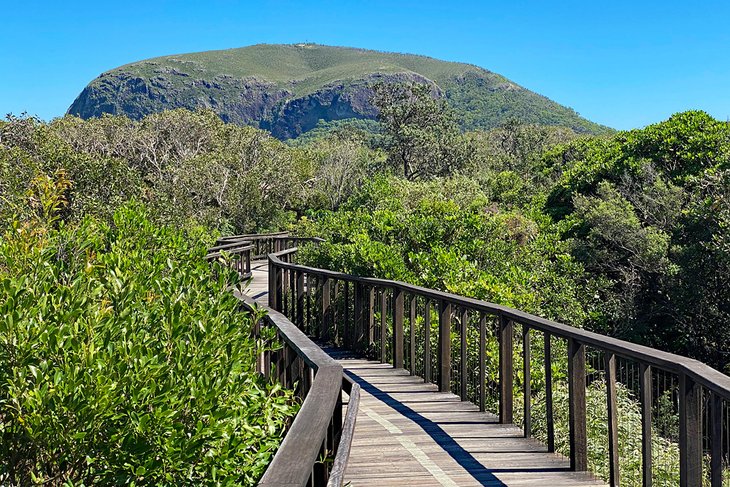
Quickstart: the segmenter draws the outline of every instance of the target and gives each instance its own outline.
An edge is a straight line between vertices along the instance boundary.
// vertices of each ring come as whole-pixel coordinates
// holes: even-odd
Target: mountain
[[[466,130],[492,128],[512,118],[528,123],[565,126],[582,133],[603,133],[611,130],[583,118],[573,110],[520,86],[500,75],[474,65],[443,61],[423,56],[311,44],[277,45],[262,44],[242,48],[166,56],[128,64],[103,73],[86,87],[69,108],[68,113],[84,118],[97,117],[105,113],[122,114],[138,119],[148,114],[174,108],[211,108],[226,122],[254,125],[270,130],[276,137],[283,139],[293,138],[316,127],[320,120],[374,119],[377,113],[370,103],[371,83],[378,81],[410,81],[433,84],[435,93],[445,96]]]

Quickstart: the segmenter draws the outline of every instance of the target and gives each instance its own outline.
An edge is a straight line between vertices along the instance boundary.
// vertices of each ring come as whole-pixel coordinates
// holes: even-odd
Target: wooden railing
[[[617,390],[620,386],[638,406],[641,418],[641,451],[643,486],[652,485],[652,436],[660,435],[678,446],[680,486],[722,485],[728,450],[726,422],[730,397],[730,377],[697,361],[562,324],[507,307],[395,281],[355,276],[294,264],[295,249],[269,255],[269,306],[285,315],[305,333],[340,346],[371,355],[437,384],[440,391],[451,391],[479,405],[482,411],[495,406],[501,423],[520,422],[526,437],[533,436],[533,410],[539,403],[545,422],[543,435],[548,451],[556,451],[556,431],[554,417],[554,387],[567,381],[570,468],[581,472],[589,469],[587,415],[606,415],[610,484],[620,485]],[[602,411],[587,411],[587,389],[600,385],[607,401]],[[673,418],[679,422],[677,431],[660,426]],[[521,399],[522,407],[515,412],[515,398]],[[555,368],[564,363],[567,370]]]
[[[245,280],[251,277],[251,271],[252,251],[256,248],[251,240],[239,240],[241,241],[219,242],[216,246],[209,249],[206,258],[209,262],[218,261],[227,265],[237,271]]]
[[[287,431],[283,441],[258,485],[265,487],[295,487],[313,486],[342,487],[352,441],[360,397],[360,387],[344,374],[342,367],[311,340],[282,314],[257,303],[236,289],[235,294],[239,299],[244,310],[256,318],[254,333],[260,352],[257,359],[257,371],[266,377],[294,390],[295,396],[301,400],[301,408]],[[233,261],[246,264],[234,266],[244,276],[251,274],[251,260],[258,252],[270,249],[285,249],[298,239],[281,234],[243,236],[238,239],[219,240],[218,245],[210,250],[208,260],[224,257],[221,252],[240,254],[241,258]],[[276,338],[273,342],[266,338],[265,328],[274,328]],[[273,259],[297,249],[272,254]],[[343,392],[350,399],[343,404]]]
[[[290,236],[288,232],[276,232],[264,234],[250,234],[225,236],[218,239],[217,245],[222,246],[233,244],[248,243],[253,246],[251,250],[251,259],[256,260],[266,258],[267,254],[279,252],[292,247],[298,242],[305,241],[321,241],[321,239],[313,238],[303,238]]]

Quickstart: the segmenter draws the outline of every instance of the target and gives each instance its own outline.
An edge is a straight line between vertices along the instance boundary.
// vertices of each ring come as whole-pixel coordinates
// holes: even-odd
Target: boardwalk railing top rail
[[[730,414],[730,377],[698,361],[563,324],[504,306],[396,281],[355,276],[293,263],[296,248],[269,254],[269,306],[284,313],[302,329],[348,348],[378,354],[381,360],[423,376],[424,380],[436,382],[441,391],[452,391],[485,409],[486,383],[485,345],[489,318],[495,322],[494,337],[498,343],[499,376],[497,388],[500,422],[512,424],[515,387],[515,359],[522,359],[521,382],[524,412],[521,419],[525,436],[531,436],[531,411],[534,393],[531,376],[535,344],[530,337],[536,333],[542,335],[545,347],[538,351],[544,359],[545,399],[548,451],[555,451],[555,434],[553,416],[553,342],[566,342],[569,413],[569,436],[571,468],[578,471],[588,469],[586,390],[596,377],[605,382],[606,412],[590,411],[592,415],[607,414],[611,485],[619,485],[617,383],[629,390],[639,406],[642,424],[642,476],[644,485],[652,485],[652,434],[666,434],[652,421],[658,398],[668,395],[674,403],[679,425],[677,438],[669,438],[678,444],[680,485],[686,487],[701,486],[708,477],[713,487],[722,485],[723,471],[727,469],[727,445],[730,435],[723,422]],[[429,333],[433,310],[438,318],[437,353],[432,357]],[[479,351],[473,364],[468,348],[468,340],[478,335]],[[704,457],[710,458],[707,476],[703,471]],[[470,373],[478,370],[479,379],[472,382]],[[587,357],[596,359],[589,368],[585,365]]]

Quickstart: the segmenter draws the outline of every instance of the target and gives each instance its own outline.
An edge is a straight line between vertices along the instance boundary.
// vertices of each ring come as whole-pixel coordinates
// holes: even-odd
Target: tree
[[[415,180],[454,174],[464,167],[468,159],[467,145],[453,114],[443,99],[434,97],[431,86],[423,84],[378,83],[373,86],[374,91],[373,104],[378,110],[378,119],[382,123],[385,135],[383,144],[388,154],[388,163],[396,171],[402,171],[402,175],[409,180]]]

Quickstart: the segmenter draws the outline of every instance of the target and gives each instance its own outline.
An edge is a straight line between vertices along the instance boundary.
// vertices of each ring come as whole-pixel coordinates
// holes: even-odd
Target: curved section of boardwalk
[[[337,349],[327,351],[341,363],[346,372],[361,388],[361,398],[352,448],[345,478],[353,486],[535,486],[587,486],[604,485],[585,473],[570,472],[568,459],[546,451],[546,447],[533,439],[524,438],[521,429],[511,425],[500,425],[492,414],[479,412],[477,405],[462,401],[455,394],[438,392],[437,387],[390,365],[348,356],[346,352]],[[268,298],[268,270],[266,261],[252,263],[252,279],[246,293],[265,305]]]

